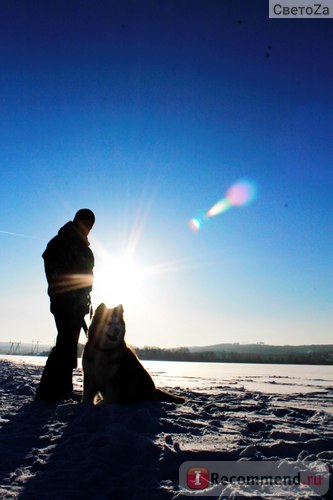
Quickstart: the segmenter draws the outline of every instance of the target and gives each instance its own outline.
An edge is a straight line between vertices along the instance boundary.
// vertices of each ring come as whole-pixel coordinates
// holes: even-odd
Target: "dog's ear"
[[[104,316],[106,309],[107,309],[105,304],[103,303],[101,303],[96,309],[94,314],[93,319],[98,320],[102,317]]]
[[[101,314],[102,312],[106,307],[107,306],[103,303],[101,303],[97,308],[95,312],[95,314]]]
[[[97,308],[92,319],[92,321],[88,330],[88,340],[93,341],[97,333],[98,336],[98,331],[100,330],[101,326],[103,323],[103,321],[107,314],[107,308],[105,304],[101,303]]]
[[[122,319],[123,318],[124,308],[123,310],[123,305],[121,304],[119,304],[115,309],[118,319]]]

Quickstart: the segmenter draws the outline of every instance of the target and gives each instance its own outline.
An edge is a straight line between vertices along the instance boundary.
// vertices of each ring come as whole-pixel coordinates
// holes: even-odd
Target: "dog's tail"
[[[158,400],[161,401],[179,403],[184,403],[186,400],[186,398],[181,396],[176,395],[160,389],[156,389],[156,395]]]

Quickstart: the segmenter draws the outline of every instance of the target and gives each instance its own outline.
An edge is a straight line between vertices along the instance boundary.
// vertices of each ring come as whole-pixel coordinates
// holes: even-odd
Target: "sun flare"
[[[125,304],[142,302],[144,298],[144,271],[131,255],[125,254],[118,256],[113,256],[109,255],[105,258],[103,263],[95,273],[93,293],[93,301],[97,304],[102,302],[111,307],[121,303]]]

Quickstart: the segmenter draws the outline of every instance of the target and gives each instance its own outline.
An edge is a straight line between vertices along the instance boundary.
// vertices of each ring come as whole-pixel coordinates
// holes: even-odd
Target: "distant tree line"
[[[232,344],[226,344],[225,350],[221,349],[213,350],[191,352],[190,348],[182,347],[171,349],[165,349],[157,347],[153,347],[133,348],[140,359],[145,360],[200,362],[243,363],[293,364],[324,365],[333,365],[333,345],[290,346],[239,345],[235,345],[233,350]],[[8,354],[8,344],[4,344],[3,350],[0,342],[0,353]],[[81,358],[84,347],[84,344],[78,344],[78,354]],[[51,350],[47,350],[37,353],[41,356],[47,356]],[[26,350],[23,354],[32,354]],[[237,351],[238,348],[241,352]]]
[[[280,353],[226,352],[218,351],[192,352],[187,348],[183,347],[175,349],[164,349],[156,347],[146,347],[142,348],[135,348],[135,351],[139,358],[145,360],[185,361],[190,362],[211,362],[248,363],[293,364],[331,365],[333,365],[333,351],[310,352],[306,353],[302,352],[298,353]]]
[[[187,347],[181,347],[173,349],[168,349],[146,346],[142,348],[133,348],[139,358],[143,360],[170,361],[203,362],[242,363],[257,363],[280,364],[298,364],[321,365],[333,365],[333,348],[330,346],[325,350],[306,352],[300,350],[300,352],[295,352],[295,345],[290,353],[287,346],[284,348],[285,352],[279,350],[279,352],[257,352],[209,351],[191,352]],[[78,355],[81,356],[85,345],[78,344]]]

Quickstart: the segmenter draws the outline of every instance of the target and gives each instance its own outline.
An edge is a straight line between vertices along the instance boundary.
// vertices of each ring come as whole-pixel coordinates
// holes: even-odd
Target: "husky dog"
[[[125,323],[123,317],[123,306],[119,305],[113,309],[109,309],[102,303],[97,308],[88,331],[88,340],[83,353],[82,364],[84,376],[83,383],[83,403],[94,403],[96,396],[101,398],[106,403],[128,404],[146,401],[167,401],[179,403],[184,402],[184,398],[163,391],[156,388],[152,379],[130,347],[128,347],[124,339],[125,333]]]

